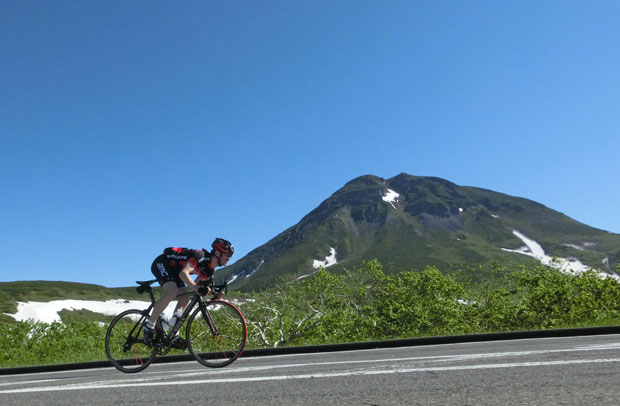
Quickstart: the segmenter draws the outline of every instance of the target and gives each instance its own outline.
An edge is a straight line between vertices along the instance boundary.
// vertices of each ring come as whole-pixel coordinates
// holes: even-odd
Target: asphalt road
[[[186,404],[236,405],[446,405],[620,405],[620,335],[513,340],[306,354],[254,357],[244,357],[224,369],[208,369],[195,362],[156,364],[137,374],[125,374],[110,368],[0,376],[0,405],[153,405]]]

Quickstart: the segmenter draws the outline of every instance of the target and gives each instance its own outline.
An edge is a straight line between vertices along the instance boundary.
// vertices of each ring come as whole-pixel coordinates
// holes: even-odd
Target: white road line
[[[12,385],[12,386],[25,384],[38,383],[44,383],[57,381],[60,379],[42,379],[38,380],[22,381],[18,381],[6,382],[0,383],[0,386],[8,386]]]
[[[122,383],[75,384],[36,388],[26,388],[6,390],[1,390],[0,394],[43,392],[75,390],[112,389],[127,387],[142,387],[172,385],[195,385],[252,382],[302,379],[332,378],[350,376],[380,375],[427,372],[441,372],[506,368],[540,367],[545,366],[559,366],[583,364],[620,362],[620,358],[611,358],[609,359],[599,359],[531,362],[486,364],[455,366],[408,368],[369,370],[361,370],[327,373],[290,375],[278,375],[258,377],[221,378],[185,381],[169,381]]]

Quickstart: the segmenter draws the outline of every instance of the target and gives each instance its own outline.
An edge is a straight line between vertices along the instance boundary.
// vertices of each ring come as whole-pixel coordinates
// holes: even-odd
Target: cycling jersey
[[[175,281],[178,286],[185,286],[185,283],[179,278],[179,274],[188,262],[195,268],[192,274],[199,274],[205,279],[209,279],[213,274],[214,270],[210,266],[211,254],[205,250],[197,250],[186,248],[175,247],[165,248],[161,255],[154,260],[151,268],[152,272],[159,281],[161,285],[168,281]]]

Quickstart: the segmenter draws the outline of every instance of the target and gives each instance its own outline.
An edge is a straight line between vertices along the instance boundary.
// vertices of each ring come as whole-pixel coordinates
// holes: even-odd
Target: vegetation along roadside
[[[407,271],[396,274],[386,274],[378,260],[372,260],[344,273],[333,273],[323,269],[311,276],[292,283],[281,282],[264,291],[231,295],[246,317],[249,333],[247,348],[260,348],[369,341],[445,335],[561,328],[617,325],[620,314],[620,282],[610,277],[602,277],[594,271],[575,274],[563,273],[545,266],[506,268],[496,263],[486,270],[487,278],[473,283],[472,272],[444,274],[434,267],[427,267],[420,271]],[[0,324],[0,367],[12,367],[105,360],[104,339],[109,317],[90,312],[66,312],[61,315],[63,322],[45,323],[8,321],[6,315]],[[11,312],[10,293],[4,291],[0,301],[3,312]],[[105,293],[106,298],[123,293],[135,298],[128,288],[124,291]],[[71,293],[58,293],[51,298],[59,296],[76,298]],[[90,300],[98,296],[93,290],[86,295]]]

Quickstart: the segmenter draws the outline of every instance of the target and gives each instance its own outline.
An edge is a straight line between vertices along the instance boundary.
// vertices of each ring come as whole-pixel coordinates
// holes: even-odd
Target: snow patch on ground
[[[525,246],[514,250],[510,249],[502,248],[503,251],[519,253],[535,258],[545,265],[553,267],[558,269],[562,272],[568,272],[581,273],[593,269],[574,258],[552,258],[546,254],[540,244],[524,235],[517,230],[513,230],[513,234],[523,241]],[[616,279],[620,279],[618,276],[601,273],[602,276],[609,276]]]
[[[386,194],[382,196],[382,200],[383,200],[388,203],[395,209],[396,209],[395,203],[397,203],[400,195],[396,192],[388,188]]]
[[[17,321],[23,321],[30,320],[44,322],[50,324],[54,322],[62,322],[58,313],[64,309],[71,310],[88,310],[106,315],[113,316],[126,310],[131,309],[146,309],[151,302],[119,299],[104,301],[62,300],[58,300],[47,302],[18,302],[16,314],[4,313],[12,317]],[[171,316],[177,302],[173,302],[166,310],[167,316]]]
[[[336,257],[336,252],[335,248],[331,247],[330,250],[330,255],[328,256],[323,260],[322,261],[318,260],[314,260],[313,263],[313,268],[318,269],[321,267],[327,268],[328,267],[334,265],[338,263]]]

